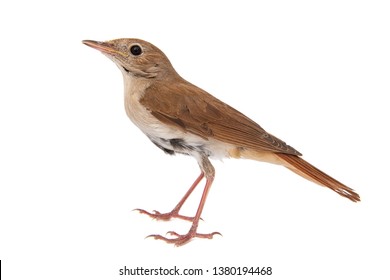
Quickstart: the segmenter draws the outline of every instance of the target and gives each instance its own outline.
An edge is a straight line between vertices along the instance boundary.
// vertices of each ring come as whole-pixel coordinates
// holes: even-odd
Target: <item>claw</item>
[[[169,233],[169,235],[178,237],[181,236],[177,233],[173,231],[169,231],[165,234],[168,235]]]
[[[169,231],[166,233],[173,236],[176,238],[169,238],[159,235],[149,235],[145,238],[153,238],[156,240],[161,240],[171,244],[174,244],[176,246],[180,246],[184,245],[189,242],[194,238],[202,238],[211,239],[215,236],[213,235],[218,235],[222,236],[222,234],[218,232],[214,232],[209,234],[204,234],[193,232],[190,230],[187,234],[183,235],[181,235],[173,231]]]
[[[167,221],[173,218],[176,218],[192,222],[194,219],[194,217],[190,217],[181,215],[179,214],[175,211],[174,210],[170,212],[166,213],[160,213],[159,211],[155,210],[153,210],[153,213],[151,213],[145,210],[137,208],[132,211],[137,211],[141,214],[145,214],[154,219],[158,220],[162,220]]]

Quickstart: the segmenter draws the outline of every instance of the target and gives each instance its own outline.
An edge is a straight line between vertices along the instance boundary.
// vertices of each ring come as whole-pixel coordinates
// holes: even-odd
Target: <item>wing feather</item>
[[[209,94],[203,90],[191,84],[184,80],[178,80],[168,84],[156,82],[146,90],[144,96],[139,100],[154,116],[162,122],[176,127],[179,129],[195,134],[205,139],[212,137],[220,141],[235,145],[238,147],[253,149],[259,151],[269,151],[297,155],[301,154],[281,140],[268,133],[256,123],[238,111]]]

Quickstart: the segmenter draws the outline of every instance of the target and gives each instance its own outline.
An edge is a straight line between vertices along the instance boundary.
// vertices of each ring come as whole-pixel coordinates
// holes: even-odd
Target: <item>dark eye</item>
[[[130,50],[131,54],[135,56],[140,56],[138,55],[142,54],[142,48],[138,45],[135,45],[131,46]]]

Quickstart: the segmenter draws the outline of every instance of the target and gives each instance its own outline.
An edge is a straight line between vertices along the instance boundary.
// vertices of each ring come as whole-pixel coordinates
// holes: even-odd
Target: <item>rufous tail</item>
[[[300,157],[294,155],[279,153],[274,154],[281,160],[282,165],[283,165],[292,171],[301,176],[322,186],[327,187],[334,191],[340,195],[349,199],[354,202],[360,201],[360,196],[352,189],[341,183],[320,170],[304,160]]]
[[[256,151],[248,149],[238,149],[230,152],[230,156],[236,158],[243,158],[255,160],[259,161],[263,161],[284,166],[299,175],[317,184],[322,186],[327,187],[334,191],[340,195],[349,199],[354,202],[360,201],[360,196],[352,189],[343,184],[320,170],[304,160],[300,156],[295,155],[265,151]]]

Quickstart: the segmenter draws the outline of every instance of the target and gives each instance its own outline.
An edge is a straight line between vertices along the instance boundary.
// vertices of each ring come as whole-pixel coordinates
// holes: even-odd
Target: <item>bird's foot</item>
[[[172,218],[176,218],[192,222],[194,219],[194,217],[190,217],[181,215],[175,210],[172,211],[167,213],[161,213],[155,210],[151,213],[142,209],[134,209],[134,211],[138,211],[139,213],[148,215],[149,216],[154,219],[159,220],[167,221],[171,219]]]
[[[190,230],[187,234],[181,235],[173,231],[170,231],[166,233],[170,235],[175,237],[174,238],[170,238],[164,237],[160,235],[150,235],[145,238],[153,238],[157,240],[162,240],[166,242],[171,244],[175,244],[175,246],[180,246],[184,245],[190,241],[194,238],[201,238],[212,239],[215,235],[219,235],[223,236],[219,232],[215,232],[208,234],[204,234],[198,233],[194,230]]]

